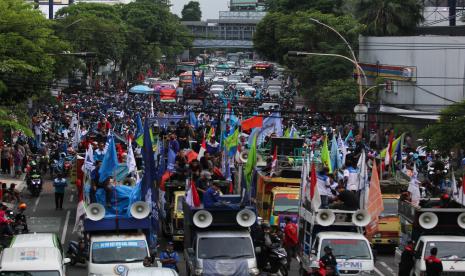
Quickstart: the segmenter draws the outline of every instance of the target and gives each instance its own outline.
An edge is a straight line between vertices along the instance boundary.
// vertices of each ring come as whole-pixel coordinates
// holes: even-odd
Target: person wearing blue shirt
[[[58,177],[54,179],[53,184],[53,185],[55,189],[55,202],[56,210],[61,210],[64,208],[62,208],[65,190],[66,186],[67,186],[67,182],[66,178],[63,177],[63,175],[59,175]]]
[[[105,145],[103,143],[99,143],[98,147],[94,152],[94,161],[103,161],[105,154],[105,150],[104,152]]]
[[[168,242],[167,246],[165,250],[161,252],[160,257],[160,262],[162,263],[162,267],[172,269],[178,272],[179,272],[177,265],[178,261],[179,261],[179,257],[176,251],[174,251],[174,246],[173,242]]]
[[[203,196],[203,200],[204,208],[209,208],[218,206],[218,204],[220,197],[220,190],[217,183],[214,182],[206,191]]]

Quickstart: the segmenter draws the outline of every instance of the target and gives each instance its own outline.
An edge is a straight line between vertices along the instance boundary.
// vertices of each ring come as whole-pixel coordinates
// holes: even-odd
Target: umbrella
[[[130,93],[143,94],[152,94],[154,91],[155,90],[145,85],[138,85],[131,87],[129,91]]]

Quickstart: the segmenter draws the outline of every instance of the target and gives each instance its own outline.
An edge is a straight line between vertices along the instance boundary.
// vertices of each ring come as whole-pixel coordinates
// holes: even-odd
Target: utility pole
[[[456,26],[456,0],[448,0],[449,14],[449,26]]]
[[[53,20],[52,19],[54,18],[54,4],[53,0],[49,0],[49,19]]]

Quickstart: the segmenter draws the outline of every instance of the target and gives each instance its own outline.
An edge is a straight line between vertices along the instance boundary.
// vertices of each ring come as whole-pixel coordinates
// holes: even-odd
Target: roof
[[[437,241],[451,242],[455,242],[459,241],[463,242],[465,241],[465,237],[463,236],[453,236],[449,235],[445,236],[439,235],[427,235],[419,237],[419,240],[434,241],[439,242]]]
[[[216,237],[220,238],[233,237],[250,237],[250,234],[248,230],[244,229],[245,230],[229,231],[228,230],[222,231],[201,231],[197,232],[197,237],[201,238],[206,237]]]
[[[24,234],[16,235],[13,240],[10,247],[16,248],[25,247],[32,247],[30,246],[39,247],[56,247],[55,240],[56,236],[52,233],[32,233],[28,234]]]
[[[1,271],[14,271],[19,269],[22,271],[27,271],[54,270],[61,271],[61,263],[62,263],[60,251],[56,248],[21,247],[23,248],[5,248],[2,253],[1,264]]]
[[[94,235],[92,236],[92,240],[93,242],[106,241],[112,241],[131,240],[144,240],[146,239],[145,235],[141,234],[122,234],[118,235]]]
[[[328,232],[322,232],[318,233],[318,235],[320,238],[331,239],[352,239],[356,238],[357,239],[361,239],[366,240],[365,236],[361,235],[363,234],[352,232],[335,232],[332,231]]]

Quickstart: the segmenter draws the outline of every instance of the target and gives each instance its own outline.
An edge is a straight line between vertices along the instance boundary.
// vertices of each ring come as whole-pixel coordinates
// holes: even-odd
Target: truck
[[[367,233],[366,235],[372,245],[393,249],[399,245],[400,233],[400,220],[398,214],[398,202],[399,194],[383,194],[382,197],[383,201],[384,211],[380,214],[378,222],[378,228],[374,233],[370,234]]]
[[[368,240],[364,235],[364,228],[370,221],[369,215],[363,210],[352,211],[331,209],[321,209],[313,210],[307,200],[302,200],[299,212],[299,241],[301,241],[298,252],[298,257],[301,275],[315,275],[319,268],[319,261],[324,254],[324,248],[327,246],[331,247],[336,258],[337,262],[337,268],[340,275],[375,275],[374,255]]]
[[[408,241],[415,241],[415,264],[410,275],[416,276],[425,275],[426,269],[425,258],[430,255],[430,249],[434,247],[438,248],[438,253],[437,257],[441,259],[443,266],[444,275],[465,275],[465,208],[452,200],[447,208],[439,208],[441,200],[437,198],[421,199],[419,206],[417,206],[408,201],[399,199],[398,205],[401,228],[400,244],[395,251],[395,260],[397,264],[400,260],[401,254]]]
[[[167,181],[165,184],[165,194],[164,215],[165,215],[161,221],[162,224],[163,234],[174,242],[178,242],[182,243],[184,235],[184,220],[183,203],[185,200],[185,182],[173,180],[174,181]]]
[[[300,178],[272,177],[266,176],[263,172],[259,172],[258,177],[256,194],[257,208],[258,215],[271,225],[274,227],[278,227],[283,228],[285,224],[284,221],[284,217],[289,216],[296,224],[299,208]]]
[[[186,263],[187,275],[201,275],[205,276],[222,275],[244,275],[244,273],[250,275],[258,275],[259,273],[257,266],[254,247],[249,228],[256,222],[256,217],[254,208],[249,206],[243,207],[240,206],[241,195],[223,195],[220,200],[229,203],[215,208],[191,207],[184,201],[184,256]]]

